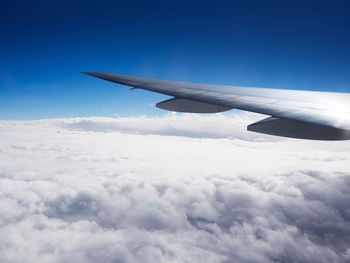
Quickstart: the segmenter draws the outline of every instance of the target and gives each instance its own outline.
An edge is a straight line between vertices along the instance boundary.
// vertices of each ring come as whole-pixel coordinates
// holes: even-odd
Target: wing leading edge
[[[270,89],[194,83],[150,78],[113,73],[103,72],[81,72],[85,74],[117,83],[135,88],[143,89],[168,95],[174,98],[157,104],[159,108],[183,112],[200,112],[204,113],[225,111],[234,108],[269,115],[274,119],[266,119],[248,126],[248,130],[268,134],[296,138],[322,140],[346,140],[350,139],[350,93],[322,92],[293,90]]]

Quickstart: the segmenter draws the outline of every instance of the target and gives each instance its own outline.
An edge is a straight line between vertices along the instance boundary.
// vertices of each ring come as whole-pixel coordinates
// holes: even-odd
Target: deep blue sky
[[[1,0],[0,13],[0,119],[31,119],[88,116],[127,116],[161,114],[165,113],[150,105],[168,97],[140,90],[130,91],[125,87],[76,73],[80,71],[107,71],[171,79],[200,82],[278,88],[320,90],[350,92],[350,4],[345,1],[76,1],[7,1]]]

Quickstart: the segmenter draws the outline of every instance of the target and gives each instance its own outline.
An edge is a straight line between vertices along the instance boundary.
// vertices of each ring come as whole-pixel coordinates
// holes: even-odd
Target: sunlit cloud
[[[350,203],[349,142],[320,142],[286,139],[246,132],[246,125],[262,117],[246,113],[233,115],[213,115],[171,114],[161,117],[109,118],[82,118],[33,121],[0,121],[0,262],[348,262],[350,258]]]

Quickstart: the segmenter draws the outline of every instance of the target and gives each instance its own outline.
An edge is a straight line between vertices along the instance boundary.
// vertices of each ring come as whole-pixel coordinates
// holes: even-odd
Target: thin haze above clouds
[[[262,116],[244,113],[231,115],[167,115],[162,117],[53,119],[36,121],[0,121],[0,262],[350,262],[350,142],[321,142],[286,139],[247,132],[244,127]]]

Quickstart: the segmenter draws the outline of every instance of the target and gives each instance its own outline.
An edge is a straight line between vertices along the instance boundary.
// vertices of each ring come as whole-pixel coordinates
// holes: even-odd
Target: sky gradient
[[[155,103],[168,97],[162,95],[138,90],[130,92],[128,88],[79,74],[78,71],[106,71],[170,79],[209,83],[291,89],[350,92],[350,33],[349,3],[343,1],[169,1],[2,1],[0,21],[0,119],[33,119],[67,117],[160,115],[167,113],[154,107]]]

